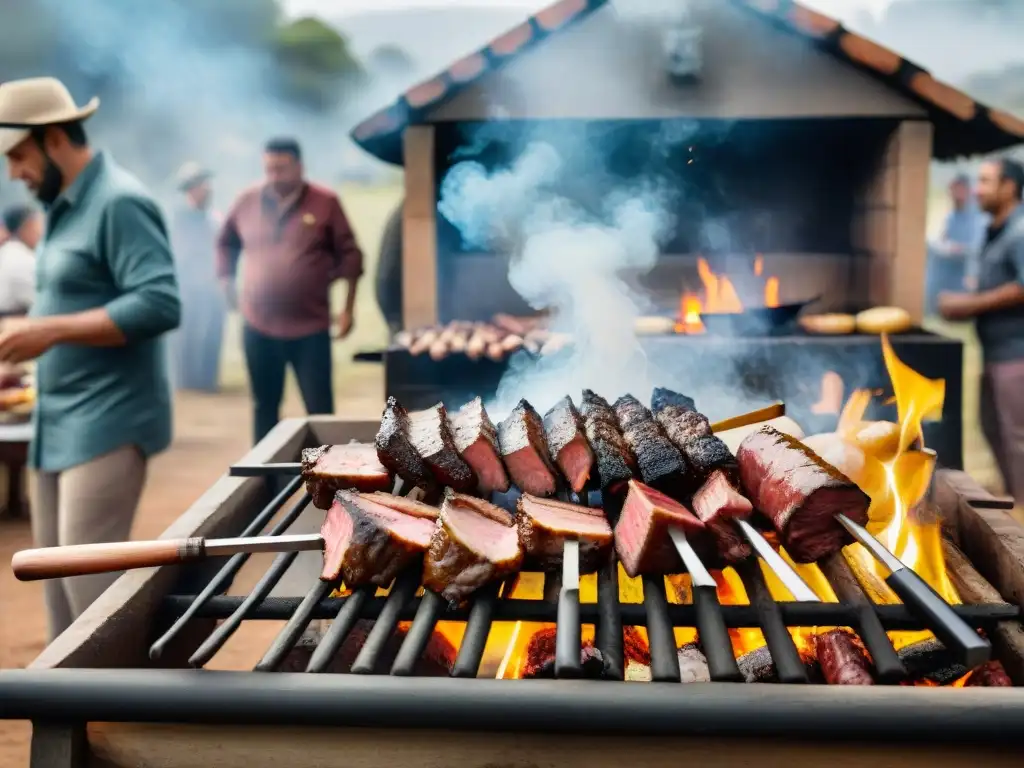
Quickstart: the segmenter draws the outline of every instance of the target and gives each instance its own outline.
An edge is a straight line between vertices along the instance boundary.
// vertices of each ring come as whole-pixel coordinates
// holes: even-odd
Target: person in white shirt
[[[3,225],[9,234],[8,238],[0,247],[0,316],[26,314],[31,307],[34,298],[36,265],[35,250],[43,234],[43,218],[39,211],[28,206],[7,207],[2,216]]]

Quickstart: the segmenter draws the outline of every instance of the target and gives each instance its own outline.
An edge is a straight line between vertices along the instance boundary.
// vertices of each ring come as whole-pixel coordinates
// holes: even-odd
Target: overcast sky
[[[281,0],[288,13],[297,15],[315,13],[337,18],[345,15],[374,11],[390,11],[399,12],[404,8],[416,7],[425,8],[442,6],[455,7],[459,5],[522,8],[527,13],[551,4],[551,0]],[[864,9],[878,13],[890,4],[891,0],[803,0],[806,4],[841,19]]]

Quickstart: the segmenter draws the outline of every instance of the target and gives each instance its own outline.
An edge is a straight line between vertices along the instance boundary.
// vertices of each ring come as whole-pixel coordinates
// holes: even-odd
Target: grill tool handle
[[[716,590],[710,587],[695,586],[692,590],[692,598],[696,613],[696,623],[701,647],[707,661],[711,680],[715,682],[743,682],[744,679],[737,664],[732,648],[732,643],[722,613]]]
[[[20,581],[60,578],[114,572],[133,569],[171,565],[202,558],[205,552],[203,538],[188,539],[100,543],[24,550],[16,553],[12,559],[12,571]]]
[[[991,644],[956,614],[949,604],[915,573],[908,568],[902,568],[892,572],[885,581],[912,613],[916,614],[947,648],[956,654],[959,660],[969,669],[973,669],[989,661],[991,657]]]
[[[235,477],[257,477],[280,476],[298,476],[301,472],[301,464],[297,462],[285,462],[283,463],[272,463],[248,465],[237,464],[230,467],[228,476]]]

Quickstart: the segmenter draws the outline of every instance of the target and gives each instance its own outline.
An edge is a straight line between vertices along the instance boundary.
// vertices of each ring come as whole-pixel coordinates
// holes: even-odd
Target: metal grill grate
[[[774,601],[755,562],[738,569],[750,600],[750,605],[720,605],[716,599],[702,600],[694,589],[695,604],[671,603],[662,578],[643,578],[643,604],[619,602],[618,562],[610,563],[597,574],[597,603],[579,603],[578,590],[560,590],[561,578],[556,574],[546,574],[544,596],[558,595],[558,599],[526,600],[503,597],[509,590],[496,583],[480,590],[465,606],[453,607],[432,591],[419,591],[419,570],[399,575],[386,596],[377,596],[377,587],[361,587],[344,597],[329,597],[337,585],[317,581],[303,598],[268,598],[298,554],[294,552],[279,555],[251,592],[243,598],[221,595],[247,560],[248,554],[234,554],[198,595],[171,595],[164,598],[163,612],[176,620],[151,646],[150,655],[156,659],[192,618],[214,618],[223,620],[188,660],[194,668],[206,665],[245,620],[283,620],[287,622],[254,669],[261,672],[277,670],[313,620],[329,619],[331,624],[314,651],[305,671],[325,672],[360,619],[374,622],[351,668],[351,674],[412,675],[439,621],[465,621],[465,631],[450,675],[457,678],[477,678],[493,621],[538,622],[557,625],[555,669],[558,678],[581,677],[582,624],[595,624],[595,647],[604,659],[604,679],[624,680],[625,672],[623,626],[645,626],[648,635],[652,681],[681,682],[674,628],[696,628],[713,682],[743,681],[726,629],[757,628],[762,631],[780,683],[809,683],[807,670],[788,629],[801,627],[846,626],[856,630],[870,653],[880,681],[896,681],[907,673],[886,632],[924,629],[918,619],[902,605],[879,605],[866,600],[815,603]],[[997,622],[1020,619],[1021,609],[1010,604],[958,605],[953,610],[975,629],[991,629]],[[299,490],[302,478],[295,478],[257,515],[241,535],[258,535]],[[283,535],[310,503],[310,494],[304,493],[266,535]],[[392,638],[400,621],[412,621],[390,669],[382,669],[385,644]],[[249,466],[238,474],[259,474]],[[283,474],[275,466],[266,476]]]

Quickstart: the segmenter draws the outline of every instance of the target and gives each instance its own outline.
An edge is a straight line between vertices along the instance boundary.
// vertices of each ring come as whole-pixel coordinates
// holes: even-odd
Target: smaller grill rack
[[[677,605],[669,601],[663,578],[643,578],[644,603],[619,603],[618,564],[613,561],[598,573],[597,603],[578,604],[578,610],[560,610],[558,596],[561,578],[550,573],[545,576],[544,601],[502,598],[501,583],[481,588],[465,607],[451,607],[436,593],[420,590],[418,569],[399,575],[386,596],[376,596],[377,587],[360,587],[344,597],[329,597],[337,585],[318,580],[303,598],[268,598],[297,556],[297,552],[279,554],[248,596],[236,597],[222,594],[249,557],[245,553],[232,556],[198,594],[173,594],[163,598],[162,614],[173,622],[150,647],[150,656],[156,660],[193,618],[222,620],[188,660],[197,669],[207,664],[245,620],[285,620],[286,624],[256,666],[254,671],[276,671],[314,620],[333,620],[307,663],[306,672],[325,673],[359,619],[372,619],[373,624],[351,667],[351,674],[411,676],[439,621],[465,621],[465,632],[450,675],[455,678],[477,678],[493,621],[525,621],[557,625],[555,677],[570,678],[582,676],[580,655],[582,623],[596,626],[594,645],[604,659],[604,679],[623,680],[625,675],[623,626],[641,626],[647,629],[653,682],[681,682],[673,628],[697,628],[713,682],[743,681],[727,634],[715,628],[757,628],[762,631],[780,683],[809,683],[808,671],[788,629],[803,627],[844,626],[854,628],[871,654],[881,682],[896,682],[907,674],[886,632],[924,628],[903,605],[879,605],[864,599],[834,603],[781,602],[772,599],[756,561],[738,568],[751,603],[747,605],[719,605],[716,600]],[[1020,608],[1005,604],[955,605],[955,612],[976,629],[990,630],[997,622],[1020,619]],[[302,479],[295,476],[240,534],[257,536],[302,488]],[[311,503],[310,495],[305,492],[265,534],[283,535]],[[390,669],[382,669],[382,655],[400,621],[412,621]],[[283,474],[268,466],[267,478]]]

